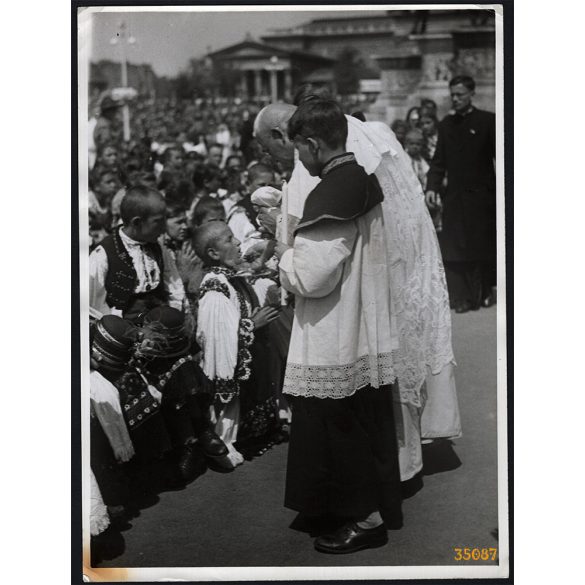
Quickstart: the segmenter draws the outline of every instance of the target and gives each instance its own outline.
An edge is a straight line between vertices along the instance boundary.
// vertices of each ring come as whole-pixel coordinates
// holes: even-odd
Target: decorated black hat
[[[113,315],[105,315],[94,325],[91,353],[93,359],[101,366],[116,370],[121,370],[125,368],[132,356],[134,349],[134,345],[138,336],[138,329],[130,322],[120,317]]]
[[[184,313],[174,308],[164,305],[160,305],[148,312],[143,319],[142,338],[139,353],[145,356],[160,357],[176,357],[188,353],[191,346],[190,334],[187,328]]]

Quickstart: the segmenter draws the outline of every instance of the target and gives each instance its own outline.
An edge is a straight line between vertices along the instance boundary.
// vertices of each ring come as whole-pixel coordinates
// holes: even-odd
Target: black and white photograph
[[[506,5],[501,4],[249,5],[73,5],[76,10],[77,139],[80,342],[80,422],[83,577],[88,582],[455,579],[509,579],[510,565],[508,340],[506,202],[513,194],[504,180],[505,132],[504,102]]]

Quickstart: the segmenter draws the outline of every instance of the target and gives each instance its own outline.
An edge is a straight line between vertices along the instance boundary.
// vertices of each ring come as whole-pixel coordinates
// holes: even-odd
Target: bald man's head
[[[192,245],[198,257],[207,265],[218,265],[230,268],[236,268],[241,262],[240,242],[234,236],[231,230],[225,222],[219,221],[211,221],[211,222],[203,224],[193,230],[192,241]]]
[[[256,117],[254,125],[254,135],[259,142],[270,154],[274,159],[289,168],[293,166],[294,162],[294,147],[292,143],[288,138],[287,129],[288,122],[296,110],[295,106],[288,104],[272,104],[263,108]]]

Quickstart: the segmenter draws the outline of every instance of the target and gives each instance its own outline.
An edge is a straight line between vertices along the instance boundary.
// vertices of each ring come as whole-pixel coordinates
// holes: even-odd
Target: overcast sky
[[[130,34],[136,38],[136,43],[128,48],[128,62],[133,63],[150,63],[157,75],[173,76],[186,66],[190,58],[204,55],[209,47],[213,51],[242,41],[248,32],[257,40],[271,28],[281,28],[299,24],[315,18],[338,17],[351,15],[384,14],[384,12],[359,10],[355,11],[298,11],[288,10],[284,12],[235,12],[232,8],[231,12],[174,12],[170,13],[140,12],[101,12],[92,14],[90,33],[81,33],[84,38],[79,42],[91,42],[90,56],[92,61],[103,59],[120,60],[120,47],[110,43],[116,32],[121,19],[126,22]]]

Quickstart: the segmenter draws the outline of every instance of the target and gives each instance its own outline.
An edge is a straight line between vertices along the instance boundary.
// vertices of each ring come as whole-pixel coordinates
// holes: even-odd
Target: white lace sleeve
[[[344,262],[351,254],[357,235],[357,227],[354,221],[323,223],[309,229],[305,229],[295,237],[294,247],[283,254],[279,265],[282,286],[290,292],[303,297],[316,298],[325,297],[335,289],[342,275]]]

